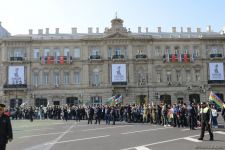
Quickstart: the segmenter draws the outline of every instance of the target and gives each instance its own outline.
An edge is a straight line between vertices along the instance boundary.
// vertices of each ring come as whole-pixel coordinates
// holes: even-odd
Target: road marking
[[[17,132],[23,131],[21,132],[33,131],[44,130],[55,129],[53,128],[40,128],[42,129],[37,129],[25,130],[15,130],[17,129],[13,130]]]
[[[220,134],[225,134],[225,132],[219,131],[214,132]]]
[[[182,137],[180,138],[173,139],[162,141],[157,142],[144,145],[138,146],[139,147],[145,147],[154,145],[158,145],[159,144],[171,142],[181,140],[187,137]],[[135,147],[132,147],[123,149],[121,150],[131,150],[137,148]],[[195,137],[200,135],[194,135],[192,136],[188,136],[191,137]]]
[[[54,144],[43,143],[45,144],[40,144],[30,147],[29,147],[24,150],[41,150],[39,149],[44,150],[49,150],[53,147],[56,142],[57,142],[64,136],[69,132],[70,132],[70,131],[74,126],[75,125],[71,126],[64,132],[55,139],[52,141],[50,142]]]
[[[154,129],[142,130],[140,130],[129,132],[119,133],[124,135],[129,134],[138,133],[143,132],[154,131],[166,129],[168,128],[158,128]]]
[[[140,146],[142,147],[135,147],[135,149],[140,150],[152,150],[146,147]]]
[[[51,133],[41,134],[33,135],[25,136],[17,137],[20,139],[34,137],[42,136],[49,135],[54,135],[67,133],[72,132],[74,131],[70,131],[68,132],[63,132]]]
[[[191,129],[183,129],[180,131],[186,131]]]
[[[187,137],[183,139],[194,142],[203,142],[199,140],[194,138],[188,137]]]
[[[51,145],[65,143],[73,142],[80,141],[88,140],[92,139],[96,139],[101,138],[108,137],[111,135],[106,135],[102,136],[92,137],[86,138],[78,139],[63,141],[61,141],[57,142],[59,141],[54,142],[50,142],[45,144],[46,145]]]
[[[91,131],[100,130],[109,129],[118,128],[127,127],[127,126],[131,127],[133,125],[124,125],[122,126],[116,126],[112,127],[98,128],[91,129],[81,130],[84,132]]]

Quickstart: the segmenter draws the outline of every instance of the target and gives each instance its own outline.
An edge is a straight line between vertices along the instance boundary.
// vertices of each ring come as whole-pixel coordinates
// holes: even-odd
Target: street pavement
[[[87,125],[87,121],[82,121],[78,123],[75,121],[70,121],[66,122],[61,120],[35,120],[31,122],[27,120],[12,120],[12,123],[14,135],[14,140],[7,145],[7,150],[190,150],[199,149],[197,150],[206,149],[225,149],[225,128],[214,129],[214,133],[215,141],[209,141],[209,134],[205,135],[204,141],[197,141],[200,133],[200,129],[194,130],[190,130],[187,128],[181,128],[165,127],[158,125],[136,123],[116,122],[116,125],[106,125],[102,120],[101,125],[91,124]]]

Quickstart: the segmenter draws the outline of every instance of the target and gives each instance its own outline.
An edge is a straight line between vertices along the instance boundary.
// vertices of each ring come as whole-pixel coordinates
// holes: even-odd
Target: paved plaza
[[[35,120],[32,123],[27,120],[13,120],[12,122],[14,134],[14,140],[7,145],[7,150],[182,150],[205,149],[225,149],[225,128],[220,128],[214,131],[215,141],[209,141],[209,137],[207,134],[202,142],[197,140],[200,133],[200,129],[194,130],[190,130],[187,128],[181,128],[165,127],[156,125],[137,123],[116,122],[116,125],[105,125],[105,121],[100,125],[92,124],[88,126],[87,121],[82,121],[78,123],[71,121],[66,122],[61,120]]]

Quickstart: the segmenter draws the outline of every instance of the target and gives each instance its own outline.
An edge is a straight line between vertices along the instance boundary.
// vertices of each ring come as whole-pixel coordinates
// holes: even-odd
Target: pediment
[[[109,39],[126,39],[130,37],[126,34],[118,32],[110,34],[109,34],[104,37],[104,38]]]

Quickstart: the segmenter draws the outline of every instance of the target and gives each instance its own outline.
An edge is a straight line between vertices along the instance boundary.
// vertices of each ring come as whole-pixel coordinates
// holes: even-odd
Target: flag
[[[47,56],[47,64],[50,64],[51,62],[51,57],[49,56]]]
[[[167,57],[166,61],[169,62],[170,62],[170,57],[169,53],[167,53]]]
[[[223,108],[225,104],[223,102],[218,96],[211,91],[210,93],[209,100],[214,102],[219,106],[222,108]]]
[[[121,95],[116,99],[115,100],[116,105],[117,104],[122,103],[122,95]]]
[[[194,53],[192,52],[190,60],[190,62],[194,62]]]
[[[184,54],[184,62],[187,63],[188,63],[188,55],[186,54]]]
[[[176,55],[174,54],[172,54],[172,62],[176,62]]]
[[[45,64],[45,58],[43,53],[42,58],[42,64]]]
[[[64,57],[62,56],[60,56],[60,64],[64,64]]]
[[[178,62],[182,62],[182,57],[180,53],[178,55]]]
[[[111,103],[115,102],[115,96],[113,96],[109,98],[108,99],[106,102],[106,104],[113,104]]]

